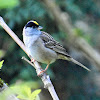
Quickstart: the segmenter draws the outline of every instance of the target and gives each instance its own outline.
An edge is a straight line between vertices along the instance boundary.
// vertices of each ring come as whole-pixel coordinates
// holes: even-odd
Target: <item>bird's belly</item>
[[[43,46],[38,45],[34,45],[32,46],[27,49],[29,53],[36,61],[47,64],[49,63],[53,63],[57,58],[57,53],[54,51],[50,49],[45,47],[42,45]]]

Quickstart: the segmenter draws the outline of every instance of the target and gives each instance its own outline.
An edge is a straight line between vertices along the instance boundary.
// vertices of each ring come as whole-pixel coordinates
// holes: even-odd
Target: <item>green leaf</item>
[[[0,69],[1,69],[4,61],[3,59],[0,63]]]
[[[29,98],[31,95],[31,88],[30,88],[27,86],[25,86],[24,88],[24,92],[25,90],[27,95]]]
[[[0,87],[2,87],[4,83],[2,79],[0,77]]]
[[[37,89],[39,90],[36,90],[32,92],[30,100],[35,100],[37,96],[41,91],[41,89]]]
[[[27,100],[27,98],[23,95],[18,95],[17,98]]]
[[[19,93],[16,93],[19,95],[17,97],[21,99],[25,99],[26,100],[26,98],[30,98],[31,96],[31,88],[28,88],[30,87],[23,85],[25,86],[19,87],[21,86],[18,87],[19,91]]]
[[[20,99],[27,100],[40,100],[38,96],[38,94],[42,91],[40,89],[36,90],[33,92],[31,92],[31,88],[30,88],[28,84],[28,86],[24,84],[22,85],[23,84],[19,85],[16,85],[9,88],[12,89],[13,93],[17,94],[19,96],[16,96]]]
[[[0,0],[0,9],[9,8],[15,7],[15,6],[19,4],[19,0]]]

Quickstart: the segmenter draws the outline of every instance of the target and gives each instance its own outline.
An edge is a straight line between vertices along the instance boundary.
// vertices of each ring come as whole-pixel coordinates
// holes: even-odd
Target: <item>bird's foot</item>
[[[29,53],[28,55],[31,60],[31,63],[34,63],[36,60],[33,58],[32,57]]]
[[[39,76],[40,76],[45,72],[46,72],[49,66],[49,64],[48,64],[45,69],[41,71],[38,75]]]
[[[32,58],[31,61],[31,63],[34,63],[36,60]]]
[[[37,75],[39,76],[43,75],[46,71],[47,70],[43,70]]]

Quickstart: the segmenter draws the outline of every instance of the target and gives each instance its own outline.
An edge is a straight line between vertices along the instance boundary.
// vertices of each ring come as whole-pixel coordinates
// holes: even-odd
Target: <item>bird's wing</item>
[[[66,55],[65,60],[67,60],[71,61],[80,66],[89,71],[91,70],[89,69],[85,66],[79,62],[74,59],[69,55],[68,54],[66,51],[66,49],[64,49],[62,45],[58,42],[55,40],[54,39],[52,36],[47,33],[43,31],[42,30],[42,35],[41,33],[40,37],[43,41],[45,46],[46,47],[53,50],[59,54],[61,55],[59,56],[64,55],[65,57]]]
[[[42,35],[41,33],[40,37],[43,41],[45,46],[46,47],[53,50],[59,54],[64,55],[68,57],[70,57],[70,55],[68,55],[68,52],[67,54],[66,49],[64,49],[62,45],[58,42],[55,40],[54,39],[52,36],[47,33],[43,31],[41,31]]]

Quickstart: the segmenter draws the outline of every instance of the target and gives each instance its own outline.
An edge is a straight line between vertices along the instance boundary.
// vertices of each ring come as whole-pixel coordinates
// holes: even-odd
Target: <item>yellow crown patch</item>
[[[35,21],[32,22],[35,23],[36,25],[40,25]]]

